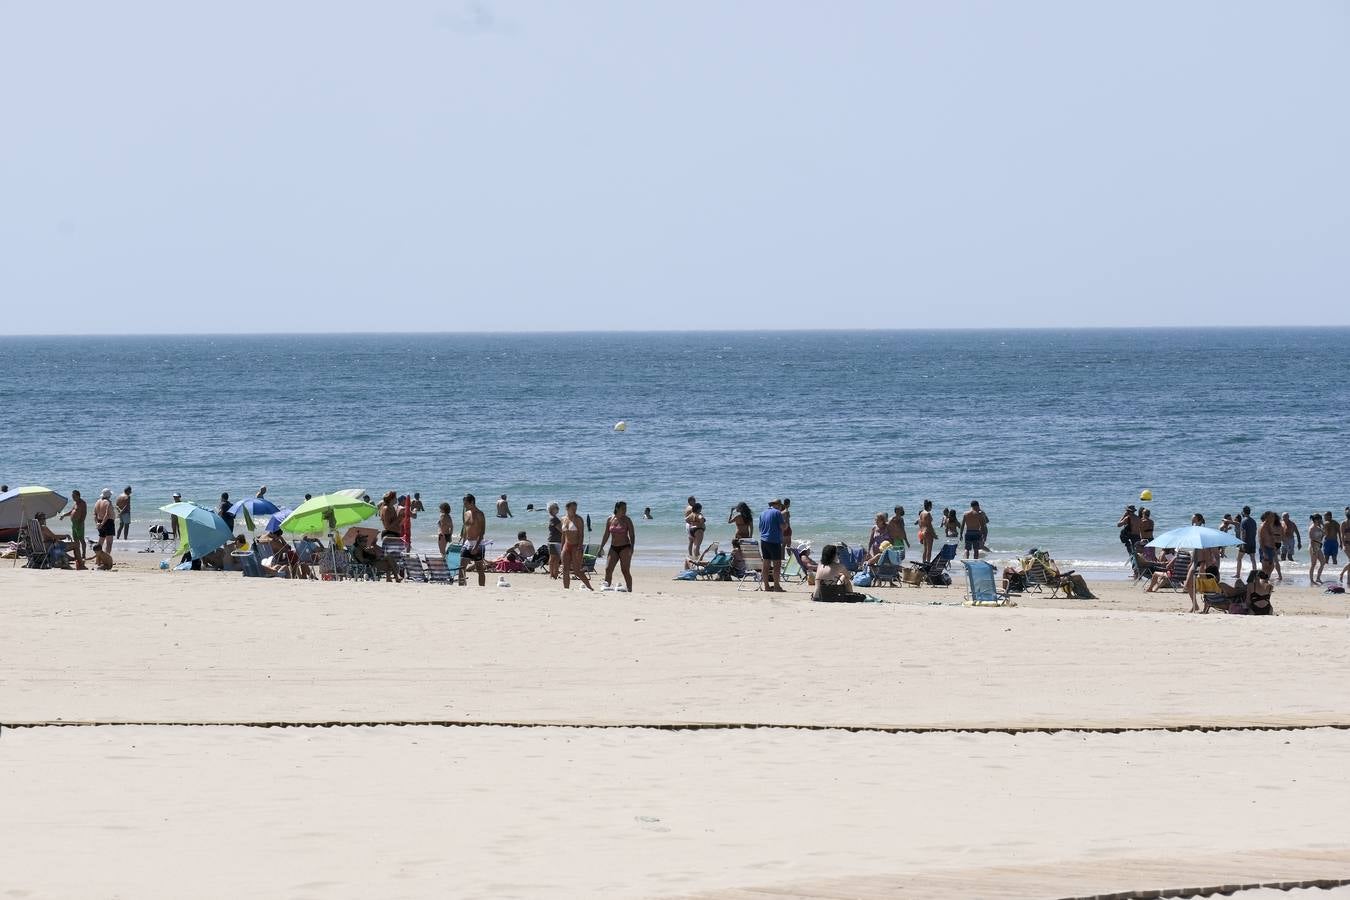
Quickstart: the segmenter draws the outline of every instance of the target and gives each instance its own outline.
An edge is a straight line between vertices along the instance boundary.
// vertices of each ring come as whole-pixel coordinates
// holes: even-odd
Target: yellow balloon
[[[1151,502],[1153,499],[1153,495],[1151,490],[1145,488],[1140,494],[1139,500],[1146,502]]]

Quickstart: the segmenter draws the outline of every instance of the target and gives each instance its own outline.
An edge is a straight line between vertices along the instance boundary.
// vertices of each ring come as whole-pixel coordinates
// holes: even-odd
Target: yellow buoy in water
[[[1153,496],[1152,491],[1148,489],[1143,489],[1145,490],[1141,491],[1139,499],[1145,502],[1150,502],[1153,500]]]
[[[617,432],[622,432],[626,431],[627,425],[625,421],[618,421],[614,426],[613,430]]]

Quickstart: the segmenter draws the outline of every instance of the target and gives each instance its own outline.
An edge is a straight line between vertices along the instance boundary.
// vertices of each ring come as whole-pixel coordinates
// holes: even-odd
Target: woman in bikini
[[[390,537],[401,539],[402,534],[398,511],[396,491],[390,490],[383,497],[377,511],[381,521],[382,531],[380,535],[381,540]]]
[[[932,511],[933,504],[931,499],[925,499],[917,520],[918,532],[918,537],[922,550],[922,561],[926,564],[931,562],[933,545],[935,540],[935,532]]]
[[[563,586],[565,590],[570,588],[570,577],[574,575],[579,578],[588,590],[594,590],[584,570],[584,558],[583,542],[585,531],[584,521],[577,513],[577,501],[571,501],[566,504],[566,514],[562,521],[562,572]]]
[[[685,518],[688,541],[687,556],[697,559],[700,554],[702,541],[706,530],[706,519],[702,513],[702,503],[694,502],[689,508]]]
[[[732,539],[746,540],[751,538],[751,530],[753,522],[753,515],[747,503],[741,501],[732,511],[727,520],[729,524],[735,524],[736,532]]]
[[[878,552],[881,544],[889,539],[888,520],[885,512],[880,512],[875,515],[874,525],[869,535],[867,546],[867,553],[870,557]]]
[[[627,513],[627,504],[621,501],[615,504],[613,513],[606,522],[600,544],[600,554],[604,555],[607,542],[609,546],[606,569],[602,588],[609,588],[616,563],[620,567],[625,583],[627,592],[631,593],[633,587],[630,566],[634,548],[635,530],[633,523]],[[701,504],[694,503],[693,514],[701,518]],[[701,533],[699,539],[701,544]]]
[[[454,526],[450,503],[442,502],[439,507],[440,515],[438,522],[438,548],[442,557],[446,555],[449,544],[453,542]]]
[[[791,502],[789,498],[784,498],[781,511],[783,519],[783,523],[782,530],[784,547],[789,548],[793,547],[791,517],[790,506]]]

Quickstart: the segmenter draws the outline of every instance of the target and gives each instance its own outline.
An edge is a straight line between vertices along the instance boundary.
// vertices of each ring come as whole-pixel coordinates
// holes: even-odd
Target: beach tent
[[[56,516],[66,506],[67,498],[45,487],[37,486],[25,486],[0,494],[0,533],[23,528],[26,522],[40,512],[50,517]]]
[[[218,549],[233,538],[232,530],[215,511],[188,502],[177,502],[160,507],[160,510],[173,516],[178,520],[179,532],[182,537],[181,549],[186,549],[194,559],[198,559]]]

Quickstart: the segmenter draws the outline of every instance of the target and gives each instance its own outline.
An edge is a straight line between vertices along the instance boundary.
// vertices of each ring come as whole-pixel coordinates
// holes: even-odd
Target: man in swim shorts
[[[764,561],[763,572],[763,590],[768,591],[784,592],[780,581],[782,565],[784,558],[784,538],[783,534],[784,522],[782,500],[774,498],[760,516],[760,551]]]
[[[1258,525],[1251,516],[1251,506],[1244,506],[1236,528],[1238,538],[1244,543],[1237,550],[1236,571],[1235,578],[1241,578],[1242,566],[1244,555],[1250,558],[1250,565],[1254,568],[1258,566],[1257,543]]]
[[[88,507],[79,490],[72,490],[71,495],[72,508],[61,515],[59,519],[69,518],[71,523],[71,538],[76,569],[85,569],[86,549],[85,529]]]
[[[979,552],[984,543],[984,529],[986,520],[979,506],[978,501],[971,501],[970,509],[965,513],[962,519],[962,532],[965,550],[965,558],[979,559]]]
[[[465,572],[471,563],[477,572],[479,586],[485,586],[485,550],[483,545],[485,534],[485,515],[476,505],[475,495],[468,494],[463,497],[463,512],[461,529],[462,557],[460,576],[460,585],[465,584]]]

